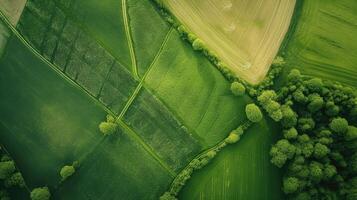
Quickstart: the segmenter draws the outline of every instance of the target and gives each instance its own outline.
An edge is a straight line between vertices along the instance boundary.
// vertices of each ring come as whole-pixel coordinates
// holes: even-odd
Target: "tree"
[[[297,114],[292,110],[290,106],[285,105],[281,107],[282,115],[281,123],[283,127],[288,128],[294,127],[297,123]]]
[[[340,117],[336,117],[338,118],[335,118],[330,122],[329,126],[331,130],[337,133],[342,134],[346,133],[348,129],[348,123],[346,119]]]
[[[325,145],[318,143],[316,143],[314,147],[314,157],[318,159],[320,159],[326,156],[327,156],[327,155],[330,151],[330,149]]]
[[[299,180],[297,178],[293,177],[289,177],[285,179],[284,178],[283,185],[283,189],[284,193],[289,194],[293,193],[297,191],[299,187]]]
[[[240,139],[240,135],[236,134],[233,130],[225,140],[226,143],[231,144],[235,143]]]
[[[298,121],[299,129],[304,132],[307,131],[311,130],[315,128],[315,121],[311,118],[306,118],[302,117],[304,118],[299,118]]]
[[[298,135],[298,134],[297,130],[293,127],[287,130],[285,130],[283,131],[284,135],[284,139],[285,138],[289,140],[296,139]]]
[[[198,38],[197,38],[193,41],[192,46],[194,50],[202,50],[204,48],[204,44],[203,41]]]
[[[319,163],[315,161],[312,161],[309,168],[310,172],[310,175],[312,179],[313,180],[317,182],[320,182],[321,178],[322,180],[323,174],[322,165]]]
[[[333,101],[328,101],[326,104],[326,109],[325,111],[326,115],[331,116],[329,117],[333,116],[337,116],[338,115],[340,111],[339,107],[335,105]]]
[[[323,87],[323,83],[321,79],[319,78],[312,78],[312,79],[305,81],[305,84],[307,88],[308,88],[310,92],[321,92]]]
[[[291,70],[287,77],[289,82],[296,83],[300,81],[301,79],[301,74],[299,70],[295,69]]]
[[[61,168],[63,169],[60,170],[60,174],[62,178],[62,181],[66,180],[69,177],[75,173],[75,168],[72,166],[67,165]]]
[[[99,126],[100,131],[105,135],[111,135],[115,133],[118,127],[119,126],[115,123],[109,122],[101,122]]]
[[[244,85],[238,82],[234,82],[231,84],[231,88],[230,88],[232,93],[236,96],[240,96],[244,95],[246,89],[245,89]]]
[[[246,105],[245,111],[246,113],[247,118],[252,122],[256,123],[262,120],[263,115],[262,115],[261,111],[258,106],[253,103]]]
[[[315,93],[314,94],[310,94],[308,97],[308,98],[310,102],[308,105],[308,110],[313,113],[320,110],[323,107],[324,103],[323,98],[319,95]]]
[[[13,174],[8,178],[4,181],[4,185],[7,187],[13,187],[17,186],[21,188],[24,188],[25,186],[25,182],[23,178],[23,177],[20,172],[17,172]]]
[[[15,166],[14,162],[12,161],[2,161],[4,162],[0,162],[0,180],[3,180],[7,178],[13,173],[14,173],[16,169]]]
[[[351,141],[357,139],[357,128],[353,126],[348,126],[347,133],[345,138],[347,141]]]
[[[323,171],[324,175],[324,179],[326,180],[330,179],[335,175],[337,174],[337,170],[335,166],[330,164],[327,164],[324,169]]]
[[[50,192],[48,188],[49,187],[41,187],[33,189],[30,195],[31,200],[49,200],[51,196]]]
[[[280,139],[271,149],[270,154],[272,157],[271,162],[275,165],[279,167],[279,168],[283,166],[287,160],[287,159],[291,159],[294,155],[296,150],[296,147],[289,142],[289,141],[285,139]]]

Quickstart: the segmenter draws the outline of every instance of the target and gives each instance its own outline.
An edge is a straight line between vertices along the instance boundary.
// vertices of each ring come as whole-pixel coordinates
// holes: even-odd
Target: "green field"
[[[357,37],[357,28],[356,24],[357,18],[357,2],[348,0],[337,1],[329,0],[318,0],[314,1],[302,1],[299,16],[294,23],[296,23],[293,33],[290,34],[285,48],[287,61],[290,68],[299,68],[304,74],[317,76],[336,81],[356,87],[357,83],[355,79],[357,75]]]

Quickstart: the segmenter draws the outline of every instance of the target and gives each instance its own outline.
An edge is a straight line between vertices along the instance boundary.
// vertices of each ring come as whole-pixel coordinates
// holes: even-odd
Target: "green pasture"
[[[289,34],[286,46],[285,53],[286,60],[290,69],[295,68],[300,69],[302,73],[340,82],[352,86],[357,86],[356,76],[357,78],[357,28],[356,24],[357,20],[357,2],[348,0],[335,1],[333,0],[316,0],[314,1],[303,1],[300,9],[298,18],[292,23],[296,23],[293,32]]]

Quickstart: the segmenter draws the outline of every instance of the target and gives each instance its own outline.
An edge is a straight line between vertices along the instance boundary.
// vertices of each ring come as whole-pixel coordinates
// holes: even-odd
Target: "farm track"
[[[118,118],[121,119],[123,118],[126,112],[134,100],[137,96],[143,86],[145,82],[146,77],[147,77],[154,65],[160,55],[168,40],[171,34],[174,29],[172,28],[170,28],[163,41],[159,50],[155,56],[149,67],[142,78],[141,79],[135,90],[122,110],[119,115]]]
[[[129,25],[129,17],[127,13],[127,9],[126,0],[122,0],[122,12],[124,23],[125,31],[127,39],[129,49],[131,60],[132,65],[132,69],[134,76],[138,81],[140,78],[138,74],[138,69],[137,64],[134,47],[133,48],[133,43],[131,31]]]

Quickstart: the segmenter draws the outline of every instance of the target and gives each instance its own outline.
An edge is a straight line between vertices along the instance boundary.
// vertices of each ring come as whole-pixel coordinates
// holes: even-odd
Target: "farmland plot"
[[[264,77],[268,71],[273,59],[278,51],[281,43],[289,26],[291,17],[294,9],[295,0],[288,0],[280,1],[274,0],[262,1],[236,0],[238,1],[224,0],[197,0],[193,1],[189,0],[178,1],[174,0],[164,0],[163,2],[169,9],[187,28],[201,39],[209,49],[214,51],[223,62],[237,75],[250,83],[255,84],[259,83]]]
[[[301,8],[300,18],[297,18],[295,31],[290,36],[286,47],[288,67],[301,69],[305,74],[319,76],[329,80],[333,80],[353,86],[357,86],[356,78],[357,74],[357,37],[357,25],[356,27],[357,15],[356,10],[357,6],[357,2],[345,0],[339,1],[328,1],[319,0],[315,1],[304,1]]]
[[[163,20],[149,1],[129,0],[116,1],[112,0],[97,1],[91,0],[66,1],[29,0],[18,24],[17,30],[5,50],[1,61],[1,98],[5,99],[1,103],[0,111],[6,113],[0,119],[2,132],[0,136],[21,168],[30,187],[49,185],[54,191],[54,198],[59,199],[105,199],[126,197],[128,199],[156,199],[168,186],[173,177],[198,153],[222,140],[230,131],[245,120],[244,107],[247,102],[252,102],[249,97],[235,98],[229,91],[230,85],[206,58],[181,41],[178,33]],[[118,135],[111,139],[101,137],[97,127],[107,113],[117,115],[120,127]],[[77,159],[81,161],[82,167],[70,180],[58,186],[60,167]],[[254,182],[245,183],[251,177],[244,177],[238,184],[240,188],[244,183],[249,191],[256,187]],[[251,140],[249,146],[270,145],[272,140]],[[269,162],[266,158],[261,161],[263,168],[257,169],[268,173],[270,169]],[[269,181],[270,176],[264,175],[258,180]],[[17,127],[18,119],[27,123]],[[24,148],[28,149],[27,154],[21,154]],[[30,43],[31,47],[25,45],[24,39]],[[261,153],[261,148],[251,150]],[[63,131],[60,126],[67,126]]]

